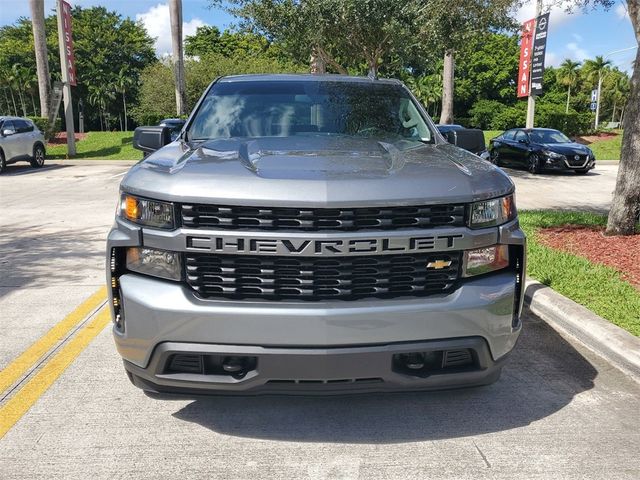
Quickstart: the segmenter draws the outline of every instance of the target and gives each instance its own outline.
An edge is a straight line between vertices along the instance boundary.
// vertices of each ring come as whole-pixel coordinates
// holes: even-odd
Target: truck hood
[[[122,181],[121,188],[131,194],[172,201],[264,206],[352,206],[429,204],[470,202],[511,193],[514,187],[509,177],[496,167],[470,153],[448,144],[436,145],[404,140],[393,142],[343,136],[310,135],[304,136],[251,139],[219,139],[190,145],[181,141],[173,142],[134,166]]]

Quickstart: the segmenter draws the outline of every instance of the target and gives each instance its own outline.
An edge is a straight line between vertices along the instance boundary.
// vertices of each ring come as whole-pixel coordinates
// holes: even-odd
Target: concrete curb
[[[640,382],[640,339],[619,327],[600,317],[586,308],[556,292],[552,289],[536,281],[527,278],[525,294],[525,301],[529,306],[530,310],[557,331],[569,335],[600,355],[612,364],[629,375],[635,380]]]
[[[81,166],[96,165],[121,165],[125,166],[129,165],[133,165],[140,160],[102,160],[98,159],[94,160],[88,159],[51,159],[46,162],[52,164],[67,165],[77,165]]]

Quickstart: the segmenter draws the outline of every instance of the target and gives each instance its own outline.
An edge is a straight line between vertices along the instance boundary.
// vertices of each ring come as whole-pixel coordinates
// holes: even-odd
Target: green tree
[[[595,127],[597,128],[599,124],[600,111],[602,92],[602,82],[610,70],[611,62],[610,60],[606,60],[601,56],[596,56],[595,59],[585,61],[584,69],[588,80],[593,81],[597,78],[597,101],[595,121]]]
[[[576,62],[566,58],[561,65],[557,73],[557,76],[561,84],[565,85],[567,88],[567,99],[565,112],[568,113],[569,111],[571,92],[571,88],[576,86],[579,78],[579,68],[582,62]]]
[[[82,8],[75,6],[72,10],[74,47],[79,86],[73,88],[73,98],[75,103],[81,100],[88,104],[89,87],[105,82],[110,82],[124,66],[133,82],[126,94],[127,102],[134,101],[138,94],[138,81],[141,71],[147,66],[157,61],[153,47],[154,43],[142,25],[115,12],[109,11],[103,7]],[[12,76],[11,67],[16,64],[30,72],[32,78],[36,73],[36,59],[31,21],[27,18],[21,17],[12,25],[0,27],[0,79]],[[54,13],[45,18],[46,41],[48,54],[48,63],[52,81],[60,78],[60,69],[56,17]],[[85,109],[85,119],[88,128],[98,128],[106,117],[96,110]],[[125,107],[120,103],[110,102],[106,114],[118,116]],[[11,92],[17,94],[16,88],[12,88]]]

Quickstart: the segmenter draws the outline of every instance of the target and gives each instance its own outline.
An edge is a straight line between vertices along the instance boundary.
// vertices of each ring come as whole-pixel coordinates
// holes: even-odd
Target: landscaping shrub
[[[511,128],[524,127],[526,123],[526,102],[520,102],[515,105],[510,107],[507,107],[496,113],[494,115],[490,123],[490,128],[493,130],[506,130]]]
[[[482,129],[484,130],[489,129],[495,116],[506,108],[508,108],[500,102],[495,100],[478,100],[469,111],[470,116],[469,119],[469,126]]]
[[[40,131],[43,132],[46,140],[52,138],[55,134],[61,130],[61,125],[62,123],[60,118],[57,118],[53,125],[51,129],[48,128],[48,119],[44,117],[26,117],[31,120]]]

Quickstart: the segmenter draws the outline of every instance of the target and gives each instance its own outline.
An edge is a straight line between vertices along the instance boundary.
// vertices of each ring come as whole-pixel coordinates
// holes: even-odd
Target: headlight
[[[465,251],[463,259],[463,276],[468,277],[487,273],[505,268],[509,266],[508,245],[496,245],[491,247]]]
[[[121,195],[120,212],[120,216],[137,224],[158,228],[171,229],[175,228],[174,212],[174,208],[172,203],[140,198],[129,194],[124,193]]]
[[[181,280],[181,258],[179,253],[156,249],[141,247],[135,247],[133,248],[128,248],[126,254],[126,268],[131,271],[172,280]]]
[[[546,156],[553,159],[560,159],[564,156],[555,152],[544,150],[542,153]]]
[[[505,223],[516,217],[516,210],[514,196],[510,195],[507,196],[473,203],[471,207],[470,228],[481,228],[500,225]]]

